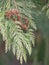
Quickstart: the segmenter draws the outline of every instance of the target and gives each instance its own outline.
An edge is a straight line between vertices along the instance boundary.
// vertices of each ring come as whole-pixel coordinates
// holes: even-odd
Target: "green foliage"
[[[26,61],[27,57],[27,53],[29,53],[29,55],[31,55],[32,49],[32,44],[34,47],[35,40],[35,36],[33,32],[36,30],[37,30],[36,27],[35,23],[36,23],[38,28],[41,30],[43,37],[47,38],[45,37],[48,36],[49,32],[49,13],[48,4],[45,5],[45,1],[43,0],[3,0],[2,2],[1,0],[0,7],[0,31],[3,36],[3,41],[4,39],[6,43],[5,46],[5,51],[6,53],[9,49],[9,51],[12,49],[14,55],[16,55],[17,59],[20,60],[21,65],[24,59],[26,63],[27,59]],[[13,10],[11,9],[15,9],[19,10],[21,18],[27,17],[29,20],[29,25],[27,31],[25,31],[19,26],[20,22],[18,21],[16,21],[16,23],[11,20],[6,20],[4,16],[5,15],[5,11],[8,10]]]
[[[4,8],[2,7],[3,9],[1,9],[1,11],[0,11],[0,31],[3,36],[3,40],[5,40],[5,52],[7,53],[9,51],[12,49],[13,54],[16,55],[17,60],[20,60],[20,62],[22,64],[23,60],[26,62],[27,61],[27,53],[29,53],[30,56],[32,52],[32,44],[34,46],[34,43],[35,43],[35,36],[33,32],[37,29],[35,24],[34,21],[32,19],[31,13],[33,12],[31,11],[32,7],[30,8],[30,6],[32,6],[32,5],[30,1],[29,2],[28,1],[26,1],[25,2],[23,1],[21,2],[19,1],[17,2],[14,0],[16,3],[15,5],[11,5],[11,4],[14,4],[12,3],[13,2],[13,0],[9,0],[9,1],[7,0],[7,1],[3,1],[6,2],[6,4],[4,3],[4,5],[5,7]],[[16,9],[18,9],[20,12],[21,13],[21,17],[23,18],[24,17],[26,16],[27,18],[29,18],[29,26],[28,26],[28,29],[25,31],[20,26],[20,25],[19,26],[20,22],[19,21],[13,22],[12,20],[7,20],[7,19],[6,20],[4,15],[5,15],[5,12],[6,10],[9,10],[14,8],[15,9],[15,5],[16,5],[17,8]],[[26,3],[26,5],[24,3]],[[12,1],[10,2],[10,1]],[[8,6],[8,5],[10,5]],[[31,5],[29,6],[29,5]],[[28,4],[27,4],[28,3]],[[17,5],[16,4],[17,4]],[[6,6],[5,5],[6,5]]]
[[[16,25],[13,21],[9,20],[10,21],[6,20],[1,21],[3,20],[0,21],[0,26],[1,32],[3,36],[3,40],[7,40],[4,42],[6,42],[5,47],[5,51],[6,53],[9,49],[9,52],[11,48],[12,49],[14,56],[16,54],[17,59],[19,60],[19,58],[21,63],[22,63],[22,59],[23,57],[26,63],[26,58],[27,52],[26,54],[27,50],[30,56],[31,55],[32,49],[32,43],[34,46],[34,42],[35,38],[33,32],[34,30],[30,28],[30,25],[29,28],[25,33],[18,24],[21,22],[17,21],[16,20]],[[36,25],[32,26],[34,29],[35,26]]]
[[[43,6],[41,10],[35,10],[37,9],[33,10],[32,15],[34,21],[36,22],[37,26],[40,30],[44,38],[47,38],[45,37],[49,35],[49,11],[48,4],[44,6]],[[33,12],[34,12],[34,13],[33,14]]]

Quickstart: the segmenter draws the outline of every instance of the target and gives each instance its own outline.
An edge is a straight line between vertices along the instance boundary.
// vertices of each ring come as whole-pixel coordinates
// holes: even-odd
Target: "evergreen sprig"
[[[32,14],[32,11],[31,11],[32,10],[32,7],[31,8],[30,7],[32,4],[30,6],[28,6],[31,2],[30,3],[28,2],[28,5],[25,6],[24,4],[22,4],[22,1],[21,4],[23,5],[23,7],[19,4],[18,3],[20,3],[19,1],[18,3],[16,2],[17,3],[17,8],[16,9],[18,9],[20,11],[20,15],[22,20],[24,17],[27,17],[29,22],[28,22],[28,26],[27,29],[24,30],[24,28],[23,27],[22,28],[20,24],[23,23],[23,26],[25,21],[21,20],[21,22],[17,20],[15,21],[12,20],[12,17],[10,19],[8,19],[5,17],[5,12],[13,9],[13,8],[15,9],[15,8],[14,8],[15,6],[14,6],[13,5],[11,6],[11,5],[9,5],[9,7],[8,6],[5,6],[5,8],[3,8],[3,10],[1,10],[1,12],[0,12],[0,31],[3,36],[3,39],[5,41],[5,51],[7,53],[8,51],[12,50],[13,54],[16,55],[17,60],[20,60],[20,63],[22,64],[23,60],[26,62],[27,61],[27,53],[29,53],[30,56],[32,52],[32,45],[34,46],[34,43],[35,43],[35,35],[34,35],[34,31],[37,29],[36,26],[33,20],[32,20],[32,16],[31,15]],[[10,2],[8,2],[8,0],[7,0],[5,5],[7,5],[10,4]],[[13,1],[11,1],[11,4],[12,4]],[[5,9],[5,8],[7,8]],[[9,1],[10,1],[10,0]],[[15,0],[14,0],[15,1]],[[16,5],[16,4],[15,4]],[[16,18],[17,18],[17,17]]]

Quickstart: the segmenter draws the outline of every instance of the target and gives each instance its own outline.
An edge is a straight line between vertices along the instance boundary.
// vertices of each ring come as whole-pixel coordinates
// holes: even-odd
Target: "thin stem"
[[[45,56],[44,65],[49,65],[49,38],[46,38],[46,45]]]

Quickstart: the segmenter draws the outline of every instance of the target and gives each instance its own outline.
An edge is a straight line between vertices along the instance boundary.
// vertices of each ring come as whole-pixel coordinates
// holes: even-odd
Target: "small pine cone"
[[[16,21],[16,19],[14,18],[11,20]]]
[[[17,15],[17,21],[21,21],[21,19],[20,15]]]
[[[12,18],[11,17],[11,11],[7,11],[6,13],[5,11],[5,17],[8,19]]]
[[[20,13],[16,10],[14,9],[10,12],[12,12],[12,15],[17,14],[18,14]]]
[[[25,17],[24,19],[26,24],[28,25],[29,22],[27,18]]]
[[[27,30],[28,26],[26,24],[24,25],[22,24],[20,25],[23,30]]]

